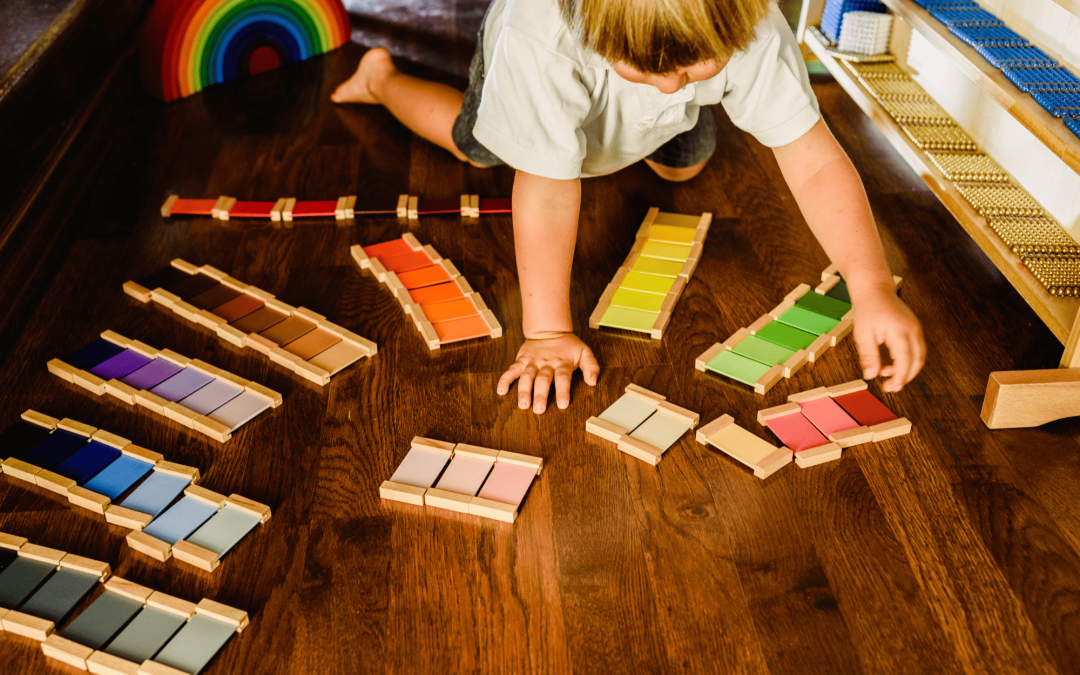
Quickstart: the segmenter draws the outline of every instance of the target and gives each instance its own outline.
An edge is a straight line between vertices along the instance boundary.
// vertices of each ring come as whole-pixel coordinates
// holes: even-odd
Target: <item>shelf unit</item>
[[[960,70],[1074,171],[1080,174],[1080,138],[1075,135],[1059,120],[1047,112],[1030,96],[1022,92],[974,49],[951,34],[946,26],[935,19],[924,9],[910,0],[881,0],[890,10],[955,63]],[[1058,0],[1058,4],[1065,6],[1064,0]]]
[[[907,136],[900,127],[874,98],[842,64],[828,52],[811,32],[804,34],[804,42],[826,67],[837,81],[876,125],[890,143],[911,167],[919,175],[995,265],[1061,341],[1067,345],[1076,325],[1077,314],[1080,309],[1080,298],[1061,298],[1050,295],[1045,288],[1021,263],[1019,259],[989,227],[986,222],[960,194],[954,186]]]

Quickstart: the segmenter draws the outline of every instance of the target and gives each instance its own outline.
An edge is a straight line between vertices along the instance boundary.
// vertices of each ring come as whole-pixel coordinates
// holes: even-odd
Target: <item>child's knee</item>
[[[665,180],[671,182],[685,182],[697,176],[703,169],[706,163],[705,162],[689,167],[674,168],[658,164],[650,160],[646,160],[647,165],[660,177]]]

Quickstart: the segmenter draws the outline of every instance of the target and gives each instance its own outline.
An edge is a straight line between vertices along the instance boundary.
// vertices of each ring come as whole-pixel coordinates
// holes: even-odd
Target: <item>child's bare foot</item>
[[[376,104],[380,103],[377,92],[387,77],[395,71],[390,53],[384,48],[379,47],[370,50],[364,54],[354,74],[339,86],[331,96],[331,100],[336,103],[355,103]]]

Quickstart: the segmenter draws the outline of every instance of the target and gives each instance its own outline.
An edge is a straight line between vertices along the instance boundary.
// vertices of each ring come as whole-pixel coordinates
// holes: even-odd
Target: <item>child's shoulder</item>
[[[544,50],[555,56],[583,63],[584,55],[580,43],[566,23],[557,0],[494,0],[489,10],[485,31],[494,31],[512,46],[528,44],[532,48]]]

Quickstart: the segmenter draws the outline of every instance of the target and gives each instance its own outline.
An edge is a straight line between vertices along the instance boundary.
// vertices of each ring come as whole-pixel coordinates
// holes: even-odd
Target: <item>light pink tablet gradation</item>
[[[861,426],[849,415],[831,398],[821,398],[811,401],[800,403],[802,412],[823,434],[827,435]]]
[[[519,505],[536,475],[536,468],[505,462],[497,462],[480,492],[479,497],[513,505]]]
[[[424,447],[416,446],[411,448],[391,478],[391,482],[426,488],[431,487],[442,471],[449,458],[449,453],[439,451]]]
[[[784,445],[795,452],[828,444],[826,437],[800,412],[766,420],[765,425],[775,433]]]

